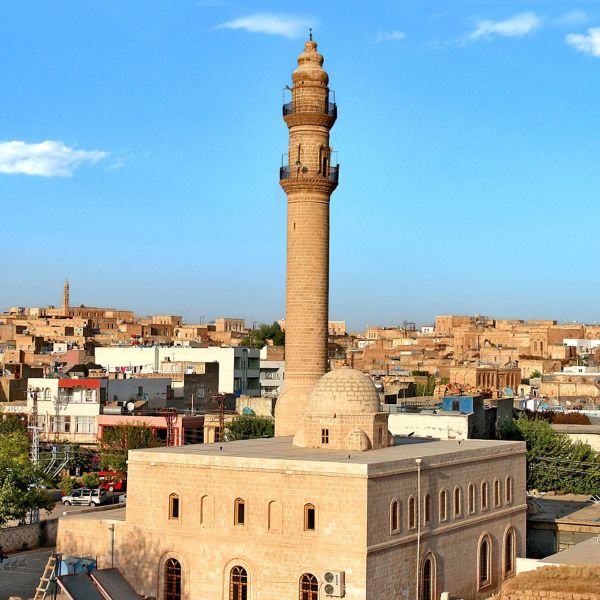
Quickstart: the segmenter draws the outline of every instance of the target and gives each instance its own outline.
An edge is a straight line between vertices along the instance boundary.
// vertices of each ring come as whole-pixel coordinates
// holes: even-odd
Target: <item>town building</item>
[[[205,348],[165,346],[145,347],[140,346],[132,347],[111,346],[95,348],[95,361],[100,364],[110,373],[122,372],[129,375],[163,373],[167,376],[171,371],[172,363],[187,363],[192,364],[216,362],[219,366],[219,393],[256,396],[260,394],[260,351],[254,349],[209,347]]]

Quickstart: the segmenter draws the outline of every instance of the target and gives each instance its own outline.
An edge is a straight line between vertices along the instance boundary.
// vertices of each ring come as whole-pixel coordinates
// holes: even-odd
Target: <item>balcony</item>
[[[313,176],[307,171],[301,170],[296,172],[290,168],[290,165],[285,165],[280,168],[280,180],[288,180],[292,179],[301,180],[305,174],[308,179]],[[324,175],[318,172],[317,177],[324,179],[336,185],[338,184],[339,176],[339,165],[337,165],[328,167],[328,173]]]
[[[284,117],[289,115],[298,114],[323,114],[336,119],[337,117],[337,107],[336,102],[325,102],[323,107],[307,105],[295,106],[293,102],[288,102],[283,104],[282,111]]]

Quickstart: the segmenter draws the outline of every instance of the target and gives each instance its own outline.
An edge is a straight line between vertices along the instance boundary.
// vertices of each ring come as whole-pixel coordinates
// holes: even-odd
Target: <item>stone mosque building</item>
[[[289,128],[289,165],[281,169],[280,182],[288,198],[286,341],[286,383],[276,411],[276,438],[131,451],[127,509],[70,516],[60,520],[57,549],[66,554],[97,556],[99,567],[117,567],[138,593],[161,600],[323,600],[330,597],[352,600],[434,600],[446,591],[451,598],[488,599],[515,570],[515,559],[525,548],[525,448],[523,443],[476,440],[461,441],[392,437],[387,428],[387,414],[380,412],[378,396],[368,376],[348,368],[327,372],[327,348],[329,233],[329,199],[338,182],[339,167],[333,164],[328,134],[336,119],[336,106],[329,99],[328,78],[313,38],[307,41],[294,72],[291,103],[284,105],[284,118]]]

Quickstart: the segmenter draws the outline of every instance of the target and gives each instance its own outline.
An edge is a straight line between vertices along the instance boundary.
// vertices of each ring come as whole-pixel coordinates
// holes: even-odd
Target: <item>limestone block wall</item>
[[[423,460],[421,474],[421,494],[420,503],[417,494],[417,467],[400,466],[394,474],[369,479],[368,524],[367,597],[372,600],[394,597],[415,598],[417,554],[417,521],[410,522],[410,503],[413,498],[415,509],[421,511],[420,560],[430,551],[436,564],[437,595],[444,591],[457,598],[487,598],[499,589],[503,579],[504,538],[507,530],[512,527],[516,536],[516,556],[525,556],[526,537],[525,458],[523,453],[515,454],[515,447],[498,452],[497,456],[484,456],[476,452],[460,460],[452,461],[429,458]],[[479,539],[484,533],[490,536],[492,548],[492,584],[476,594]],[[397,531],[392,531],[390,511],[393,500],[399,502],[399,526]],[[484,481],[488,483],[488,497],[487,508],[482,508],[482,485]],[[512,477],[512,501],[506,501],[506,476]],[[454,495],[456,489],[460,490],[460,514],[454,514]],[[474,504],[471,512],[469,503],[469,484],[474,484]],[[499,501],[496,506],[494,495],[494,480],[499,481]],[[440,511],[441,491],[446,492],[446,511]],[[430,496],[428,516],[425,509],[426,495]]]
[[[313,573],[322,582],[325,570],[342,570],[346,572],[347,600],[366,600],[366,478],[339,474],[313,474],[307,462],[305,472],[245,468],[241,463],[239,469],[230,466],[203,468],[181,465],[130,462],[127,515],[127,523],[115,522],[114,564],[124,572],[138,593],[161,596],[164,561],[171,557],[177,558],[183,566],[184,598],[226,598],[225,590],[230,569],[236,563],[247,569],[250,579],[250,600],[277,600],[297,597],[299,577],[305,572]],[[101,566],[107,564],[110,553],[110,521],[87,522],[70,516],[59,534],[60,551],[75,553],[95,553]],[[304,531],[304,506],[308,502],[316,507],[316,531]],[[234,503],[237,497],[245,501],[246,522],[244,526],[234,525]],[[169,495],[174,493],[180,498],[180,515],[178,520],[169,519]]]

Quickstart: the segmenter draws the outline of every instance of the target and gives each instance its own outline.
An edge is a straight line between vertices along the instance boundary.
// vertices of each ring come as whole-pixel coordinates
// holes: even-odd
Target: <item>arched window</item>
[[[422,563],[421,569],[420,584],[419,588],[420,596],[419,600],[435,600],[435,585],[436,575],[435,562],[431,553],[428,553],[425,557]]]
[[[400,504],[395,498],[390,505],[390,529],[392,533],[399,531],[400,527]]]
[[[180,510],[179,495],[174,493],[169,495],[169,520],[179,520]]]
[[[316,507],[312,504],[309,503],[304,505],[304,531],[316,531]]]
[[[430,524],[432,517],[432,501],[430,493],[426,493],[424,497],[423,516],[423,520],[424,524]]]
[[[500,505],[500,481],[497,479],[495,479],[493,485],[493,487],[494,507],[499,507]]]
[[[491,585],[491,567],[492,563],[491,548],[491,540],[488,534],[484,534],[480,540],[478,551],[478,589],[482,589],[490,585]]]
[[[514,528],[509,527],[506,532],[504,537],[503,562],[503,575],[505,579],[515,574],[515,559],[516,555],[515,536]]]
[[[536,340],[534,343],[534,351],[538,352],[537,351],[538,349],[538,345]]]
[[[453,513],[454,517],[459,517],[462,513],[462,505],[461,490],[458,486],[454,488],[453,507]]]
[[[230,575],[229,600],[248,600],[248,575],[246,570],[240,566],[234,566],[231,570]]]
[[[475,487],[471,482],[468,487],[468,510],[469,514],[473,514],[475,511]]]
[[[441,489],[439,496],[439,520],[444,522],[447,518],[447,492],[445,489]]]
[[[234,525],[245,525],[245,501],[240,498],[236,498],[234,505]]]
[[[181,565],[176,559],[171,558],[166,561],[164,568],[164,600],[181,600],[182,596],[182,582]]]
[[[318,600],[319,587],[317,578],[312,574],[306,573],[301,576],[299,584],[299,600]]]
[[[275,533],[282,533],[282,506],[280,502],[276,500],[269,502],[268,511],[268,528],[270,532]]]
[[[512,503],[513,501],[513,482],[512,478],[509,474],[506,478],[505,485],[505,497],[506,503]]]
[[[489,497],[488,486],[488,482],[484,480],[481,484],[481,509],[483,510],[487,510],[488,506]]]
[[[212,526],[214,518],[214,503],[212,497],[207,494],[201,497],[200,502],[200,521],[203,526]]]
[[[416,501],[414,496],[410,496],[408,503],[408,526],[410,530],[416,527]]]

